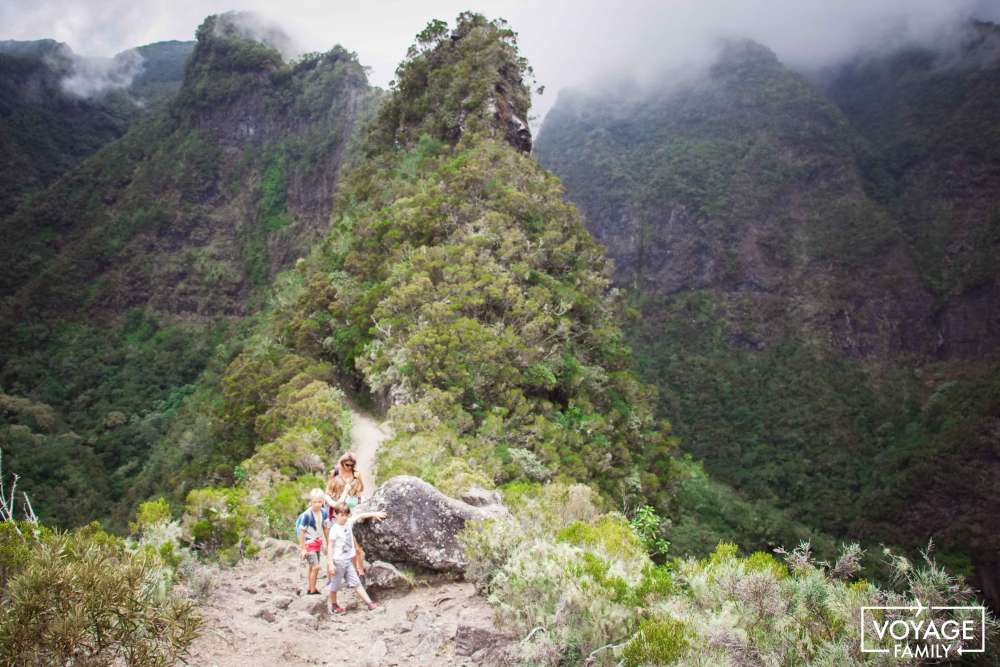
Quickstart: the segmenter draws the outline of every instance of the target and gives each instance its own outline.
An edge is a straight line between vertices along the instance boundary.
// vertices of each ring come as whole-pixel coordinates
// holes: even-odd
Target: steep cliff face
[[[909,48],[881,58],[861,58],[820,78],[820,83],[865,140],[858,159],[866,179],[866,190],[896,217],[923,285],[935,296],[934,321],[941,334],[934,355],[943,358],[977,358],[1000,347],[1000,272],[996,260],[1000,253],[1000,26],[978,22],[952,36],[940,50]]]
[[[275,48],[243,35],[238,15],[223,15],[205,20],[177,96],[0,221],[5,242],[2,251],[0,329],[3,339],[0,376],[5,392],[54,408],[81,446],[97,453],[105,468],[93,474],[115,477],[104,507],[129,488],[133,469],[157,440],[219,344],[229,337],[240,318],[254,313],[269,282],[327,230],[333,197],[353,128],[377,100],[356,57],[340,47],[287,63]],[[28,426],[6,453],[28,471],[35,467],[38,442],[50,436],[32,428],[22,413],[9,412],[8,423]],[[162,91],[163,80],[152,73],[136,84]],[[62,520],[69,522],[88,515],[74,507]],[[86,480],[72,480],[75,490],[86,491]],[[73,447],[62,447],[60,456],[72,456]]]
[[[732,43],[704,78],[678,83],[666,93],[641,96],[638,100],[563,95],[547,121],[538,145],[539,160],[566,178],[570,195],[588,211],[594,233],[614,252],[619,283],[648,296],[712,289],[725,296],[728,306],[754,315],[734,318],[734,341],[749,347],[762,346],[779,334],[806,335],[849,356],[881,356],[903,352],[928,353],[936,343],[937,331],[930,320],[931,298],[920,286],[897,224],[878,203],[867,197],[855,160],[856,136],[841,113],[799,76],[784,68],[768,50],[752,43]]]
[[[181,91],[168,109],[148,119],[1,224],[15,242],[6,248],[9,255],[2,285],[14,309],[72,308],[86,302],[90,311],[120,312],[127,308],[147,305],[160,312],[201,315],[246,313],[249,295],[292,258],[304,252],[327,223],[331,197],[348,137],[369,96],[362,68],[353,56],[340,48],[287,64],[273,47],[215,30],[218,19],[212,17],[204,24]]]
[[[51,40],[0,42],[0,200],[0,217],[10,214],[26,195],[47,185],[101,147],[124,134],[130,124],[177,90],[183,77],[184,62],[193,47],[193,42],[165,42],[140,47],[106,60],[87,59],[76,55],[67,45]]]
[[[995,433],[999,245],[996,240],[996,80],[991,27],[978,26],[976,36],[946,69],[911,54],[864,61],[823,77],[822,87],[789,70],[759,44],[732,42],[709,71],[654,92],[626,92],[616,96],[565,92],[547,118],[535,149],[541,162],[563,178],[569,197],[584,209],[590,229],[611,249],[618,284],[629,287],[642,318],[629,329],[641,372],[661,387],[661,405],[673,415],[684,447],[705,459],[708,470],[752,498],[773,501],[807,522],[831,531],[917,546],[931,536],[958,560],[971,557],[981,573],[989,570],[997,544],[982,535],[997,502],[989,488],[1000,481],[998,442],[983,434]]]

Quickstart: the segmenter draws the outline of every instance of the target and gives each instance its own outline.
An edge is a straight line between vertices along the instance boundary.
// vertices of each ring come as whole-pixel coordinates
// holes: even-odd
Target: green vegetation
[[[865,665],[857,619],[862,605],[914,605],[916,600],[951,600],[944,604],[960,606],[972,600],[972,593],[928,557],[919,565],[887,552],[883,568],[891,571],[898,585],[882,589],[858,578],[863,555],[856,545],[845,546],[833,563],[816,562],[807,543],[783,554],[783,562],[763,551],[741,557],[737,545],[721,541],[707,558],[677,558],[664,565],[654,565],[645,551],[643,536],[618,513],[601,514],[600,501],[587,487],[555,484],[528,486],[513,485],[504,496],[515,514],[514,522],[491,521],[470,523],[460,536],[470,563],[466,574],[496,605],[500,623],[525,637],[518,645],[516,658],[525,664],[567,664],[593,659],[595,664],[739,665],[750,654],[765,664]],[[990,642],[998,633],[1000,626],[990,617],[987,627]]]
[[[269,306],[223,371],[202,380],[132,488],[139,494],[166,493],[179,504],[194,484],[209,482],[215,487],[198,491],[214,498],[219,484],[232,485],[264,510],[247,532],[285,534],[284,517],[293,511],[296,495],[345,449],[344,395],[334,387],[341,383],[387,404],[398,435],[380,449],[379,477],[414,472],[457,496],[474,484],[487,487],[517,479],[591,479],[608,495],[667,509],[671,474],[669,425],[651,418],[652,392],[631,375],[629,352],[612,320],[620,305],[607,287],[607,266],[574,209],[562,202],[558,183],[484,125],[452,142],[425,134],[412,145],[386,149],[358,165],[341,187],[332,232],[275,287]],[[493,75],[512,85],[520,80],[509,31],[478,16],[462,15],[463,29],[475,45],[492,38],[508,45],[494,52]],[[203,543],[229,550],[242,548],[226,538],[231,525],[203,526]],[[446,62],[466,60],[476,52],[448,39]],[[420,72],[434,47],[400,67],[403,86],[411,71]],[[391,105],[372,123],[369,136],[376,141],[394,115]],[[494,121],[488,94],[479,115]],[[478,84],[496,93],[502,89],[484,77]],[[191,511],[192,522],[204,521],[203,511]],[[178,438],[197,446],[175,447]]]
[[[454,31],[449,31],[446,21],[433,20],[418,34],[405,59],[397,69],[390,96],[386,101],[372,130],[368,147],[371,152],[414,145],[425,135],[440,141],[455,142],[467,133],[505,134],[506,128],[500,127],[499,118],[514,116],[526,121],[530,104],[530,91],[524,80],[534,76],[530,65],[518,52],[516,34],[503,19],[488,21],[480,15],[465,11],[459,15]]]
[[[24,488],[36,500],[36,511],[48,526],[75,526],[104,515],[128,493],[132,478],[149,448],[162,438],[186,398],[195,390],[194,383],[221,343],[227,328],[208,329],[203,325],[165,325],[143,309],[133,309],[120,321],[101,328],[79,324],[64,324],[54,330],[22,325],[4,350],[1,382],[7,392],[0,417],[0,441],[11,465],[25,477]]]
[[[997,338],[989,319],[998,276],[996,156],[997,26],[976,23],[943,55],[916,48],[854,62],[823,77],[822,88],[784,67],[765,47],[738,40],[727,45],[707,75],[680,76],[652,92],[564,93],[547,118],[535,148],[542,164],[556,171],[617,264],[615,283],[628,288],[635,318],[624,325],[640,377],[659,388],[659,414],[670,416],[685,451],[703,462],[707,475],[692,468],[677,487],[665,536],[679,552],[704,553],[718,540],[735,540],[748,551],[811,539],[823,558],[830,558],[831,540],[817,535],[862,535],[917,551],[932,535],[942,554],[985,591],[996,591],[996,541],[987,529],[998,503],[986,480],[996,481],[996,417]]]
[[[110,664],[119,662],[146,667],[172,665],[185,657],[201,623],[192,603],[170,591],[175,570],[156,553],[133,547],[93,525],[68,533],[52,532],[33,523],[4,521],[0,529],[0,663],[15,665],[40,665],[71,661],[77,664]]]
[[[370,112],[374,101],[357,58],[340,47],[286,64],[273,49],[239,35],[227,17],[210,17],[200,31],[179,96],[135,123],[120,140],[112,142],[0,222],[5,243],[0,252],[0,340],[0,390],[10,401],[0,417],[0,443],[27,480],[27,489],[37,500],[39,514],[48,525],[70,527],[101,517],[122,530],[137,500],[170,490],[172,502],[179,504],[194,484],[231,484],[233,467],[251,450],[240,433],[227,431],[220,378],[256,322],[245,318],[261,308],[275,274],[305,252],[329,224],[331,197],[355,122]],[[147,84],[163,83],[176,51],[151,54],[155,63]],[[33,420],[39,410],[51,410],[56,419],[46,426]]]
[[[912,259],[939,297],[991,280],[990,252],[979,250],[959,284],[951,271],[930,272],[959,223],[954,202],[933,201],[919,230],[900,226],[901,200],[870,185],[878,162],[837,108],[760,46],[733,42],[704,82],[683,82],[668,96],[606,104],[555,112],[547,155],[597,222],[595,231],[626,258],[617,277],[635,289],[628,297],[612,287],[613,268],[556,179],[532,160],[518,124],[529,112],[529,69],[507,24],[464,12],[453,30],[434,20],[417,38],[380,109],[350,150],[347,138],[375,104],[355,56],[339,48],[286,63],[275,48],[243,37],[231,15],[206,19],[177,98],[0,223],[12,242],[1,254],[0,439],[50,525],[76,525],[100,515],[133,535],[128,543],[93,527],[57,534],[32,524],[0,523],[0,644],[38,663],[62,660],[164,664],[182,659],[198,625],[189,605],[170,592],[175,579],[198,589],[197,560],[231,563],[255,552],[262,537],[290,538],[294,517],[348,443],[352,399],[384,408],[396,434],[379,448],[377,475],[417,474],[455,497],[474,486],[501,489],[515,518],[468,524],[461,537],[470,564],[465,576],[495,603],[499,622],[524,637],[513,657],[531,664],[619,663],[861,665],[856,617],[864,604],[971,603],[971,592],[927,556],[921,567],[887,550],[885,563],[864,562],[858,544],[837,550],[832,535],[855,532],[914,547],[916,525],[939,531],[943,560],[963,574],[995,552],[989,475],[967,483],[957,504],[949,478],[931,474],[938,449],[955,455],[953,479],[964,465],[991,469],[996,429],[982,427],[1000,403],[997,365],[866,363],[897,344],[878,327],[882,311],[855,313],[850,304],[888,299],[912,276],[901,258],[876,275],[869,266],[887,255]],[[687,449],[706,462],[672,456],[678,440],[659,412],[676,417]],[[998,216],[973,237],[992,245]]]
[[[271,427],[286,391],[296,402],[325,400],[336,374],[390,404],[398,435],[382,449],[379,476],[416,472],[458,494],[472,484],[491,486],[511,479],[545,478],[555,471],[568,478],[596,480],[606,493],[667,502],[669,426],[651,419],[650,394],[629,372],[629,352],[612,320],[618,306],[607,288],[606,265],[575,210],[561,201],[558,183],[492,132],[496,104],[524,104],[523,67],[510,29],[475,15],[462,15],[454,40],[438,29],[398,70],[397,90],[371,125],[369,147],[382,147],[354,170],[340,190],[333,231],[296,270],[256,338],[230,366],[222,380],[224,434],[214,449],[219,465],[240,465],[249,477],[277,472],[291,479],[314,472],[308,461],[327,461],[339,448],[337,436],[328,432],[334,407],[320,407],[313,422],[304,412],[288,413],[278,429]],[[422,133],[408,145],[407,91],[439,67],[456,72],[476,68],[460,98],[436,89],[446,98],[434,111],[445,119],[459,102],[468,122],[458,138],[445,125],[420,126]],[[268,171],[264,192],[279,181],[280,157]],[[379,143],[387,131],[397,139],[389,147]]]
[[[258,207],[258,213],[264,226],[273,231],[283,228],[292,222],[287,218],[287,202],[285,164],[285,155],[277,155],[264,172],[261,187],[261,195]]]
[[[996,45],[1000,29],[997,24],[970,22],[944,54],[925,47],[911,46],[871,60],[860,59],[843,68],[825,86],[827,93],[843,110],[863,138],[864,148],[858,157],[865,177],[865,192],[889,208],[900,223],[922,283],[944,302],[997,280],[996,190],[989,182],[1000,146],[997,118],[1000,111],[1000,89]]]
[[[143,61],[142,70],[127,89],[113,89],[81,98],[63,89],[64,80],[77,68],[76,57],[67,45],[49,39],[30,42],[6,42],[0,49],[0,198],[0,218],[10,214],[33,194],[39,192],[103,146],[116,139],[152,110],[160,108],[180,87],[185,61],[193,48],[194,42],[160,42],[135,49]]]

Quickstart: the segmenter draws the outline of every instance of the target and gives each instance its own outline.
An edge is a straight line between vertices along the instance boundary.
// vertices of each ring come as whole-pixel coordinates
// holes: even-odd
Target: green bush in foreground
[[[928,605],[959,607],[978,604],[971,592],[927,555],[922,566],[887,552],[887,568],[896,574],[897,586],[885,589],[855,578],[860,571],[862,554],[857,545],[847,545],[834,563],[816,562],[807,542],[792,551],[777,550],[784,562],[761,550],[743,558],[735,544],[723,543],[706,559],[687,558],[656,567],[648,554],[660,555],[656,543],[644,538],[642,516],[630,520],[614,512],[602,515],[583,485],[517,483],[509,486],[506,498],[515,515],[514,521],[491,521],[468,525],[461,536],[469,563],[466,576],[490,597],[499,624],[532,639],[521,642],[514,660],[533,665],[586,664],[737,666],[745,664],[855,666],[871,664],[871,654],[862,654],[859,622],[861,606],[911,606],[919,600]],[[971,618],[966,610],[931,611],[936,621]],[[998,622],[987,617],[987,643],[997,641]],[[919,665],[922,659],[891,656],[893,665]]]
[[[683,622],[668,618],[663,620],[648,620],[641,623],[638,631],[625,646],[623,652],[623,662],[626,667],[636,667],[649,664],[666,665],[679,659],[690,646],[689,631]]]
[[[24,522],[19,535],[10,521],[0,525],[0,569],[6,582],[0,593],[0,665],[93,665],[124,664],[142,666],[172,665],[185,657],[201,623],[192,604],[170,593],[171,572],[155,554],[129,548],[125,542],[100,530],[95,524],[71,533],[53,533]]]

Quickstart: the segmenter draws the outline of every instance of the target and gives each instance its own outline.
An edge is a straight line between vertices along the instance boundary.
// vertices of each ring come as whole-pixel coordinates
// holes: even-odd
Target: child
[[[332,513],[332,507],[344,501],[351,510],[361,502],[364,485],[361,472],[357,469],[357,460],[353,453],[347,452],[341,457],[328,479],[326,490],[326,499],[330,507],[330,513]],[[365,576],[364,565],[364,552],[355,539],[355,555],[353,562],[357,573],[362,580]]]
[[[320,555],[327,531],[328,515],[325,506],[325,496],[321,489],[315,488],[310,491],[310,506],[296,520],[296,531],[299,538],[301,558],[306,560],[308,569],[308,585],[307,594],[312,595],[321,594],[316,588],[317,580],[320,569]]]
[[[330,608],[332,613],[345,613],[345,609],[338,604],[337,593],[344,586],[354,589],[370,610],[378,609],[378,605],[371,600],[361,583],[352,560],[355,555],[355,546],[353,534],[353,525],[358,522],[373,519],[380,521],[387,516],[385,512],[363,512],[350,519],[351,509],[343,501],[334,506],[329,520],[327,561],[328,567],[330,594]]]

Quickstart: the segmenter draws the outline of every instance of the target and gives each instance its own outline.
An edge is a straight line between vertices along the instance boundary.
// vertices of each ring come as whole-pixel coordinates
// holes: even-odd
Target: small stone
[[[269,623],[274,623],[276,619],[274,613],[267,609],[259,609],[255,616],[264,620]]]
[[[275,603],[275,607],[280,610],[286,610],[291,604],[294,600],[294,598],[288,597],[278,599]]]
[[[255,595],[258,591],[252,587],[246,586],[242,588],[242,590],[252,595]]]
[[[480,487],[472,487],[461,496],[462,501],[470,505],[477,507],[486,507],[492,505],[502,505],[501,497],[499,492],[486,490]]]
[[[469,656],[502,643],[509,642],[511,638],[491,628],[477,626],[466,624],[460,624],[456,630],[455,639],[455,651],[458,656]]]
[[[384,663],[388,653],[388,647],[384,639],[379,639],[371,643],[365,659],[365,663],[366,667],[378,667]]]
[[[420,635],[430,629],[433,625],[433,618],[431,614],[427,612],[419,614],[414,621],[413,630]]]
[[[368,567],[365,579],[365,587],[368,592],[384,599],[394,594],[405,593],[410,587],[410,581],[392,564],[381,561],[377,561]]]

